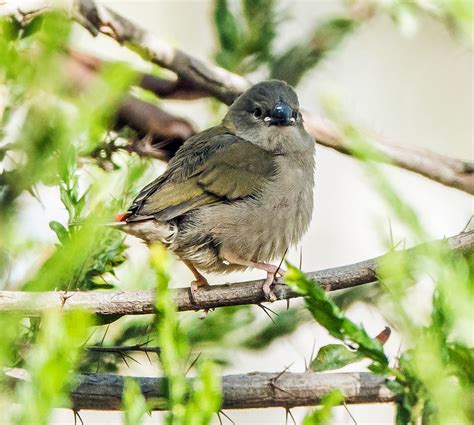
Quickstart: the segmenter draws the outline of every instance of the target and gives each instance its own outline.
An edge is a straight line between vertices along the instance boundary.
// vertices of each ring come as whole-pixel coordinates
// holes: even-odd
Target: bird
[[[180,258],[196,278],[191,283],[191,300],[208,282],[203,273],[226,273],[254,268],[267,272],[262,287],[265,298],[270,301],[277,299],[271,287],[283,270],[270,262],[283,259],[288,249],[298,243],[308,228],[312,217],[315,158],[315,142],[305,130],[296,91],[284,81],[268,80],[254,85],[236,98],[220,124],[205,130],[187,139],[169,162],[164,173],[142,189],[126,213],[118,216],[121,230],[140,238],[147,243],[160,242]]]

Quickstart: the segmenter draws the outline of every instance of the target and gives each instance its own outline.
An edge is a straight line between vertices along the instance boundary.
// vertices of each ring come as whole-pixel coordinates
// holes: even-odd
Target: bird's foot
[[[190,287],[190,297],[191,301],[193,304],[197,304],[196,299],[196,295],[198,294],[200,287],[201,289],[208,286],[209,286],[209,284],[207,280],[203,277],[199,279],[197,279],[192,281]]]
[[[267,301],[273,302],[277,300],[277,296],[275,294],[272,289],[272,285],[275,283],[276,277],[274,272],[267,272],[267,276],[266,279],[263,284],[262,289],[264,294]]]

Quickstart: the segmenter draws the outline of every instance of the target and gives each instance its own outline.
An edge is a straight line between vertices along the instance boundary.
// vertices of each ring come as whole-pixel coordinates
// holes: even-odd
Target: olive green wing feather
[[[145,188],[139,195],[132,206],[130,220],[151,217],[160,220],[169,220],[198,207],[215,203],[230,201],[256,195],[264,188],[266,183],[274,176],[276,169],[274,154],[263,150],[251,143],[230,134],[211,134],[207,138],[197,138],[191,147],[188,142],[193,142],[192,138],[180,149],[164,174]]]
[[[208,159],[209,160],[198,168],[194,175],[197,179],[198,183],[206,193],[210,193],[222,199],[230,201],[256,195],[260,192],[274,175],[276,168],[274,155],[264,150],[249,142],[241,140],[234,143],[219,151]]]

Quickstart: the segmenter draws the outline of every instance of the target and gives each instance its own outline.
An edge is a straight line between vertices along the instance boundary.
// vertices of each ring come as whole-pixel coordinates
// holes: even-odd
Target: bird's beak
[[[287,126],[293,125],[295,123],[295,119],[293,117],[293,110],[287,103],[283,102],[278,102],[274,107],[270,114],[270,125]]]

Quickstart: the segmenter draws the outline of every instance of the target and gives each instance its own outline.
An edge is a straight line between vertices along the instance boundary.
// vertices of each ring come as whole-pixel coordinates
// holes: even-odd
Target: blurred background
[[[424,148],[461,159],[473,160],[473,54],[471,45],[463,36],[429,13],[391,10],[365,18],[311,69],[303,75],[297,86],[300,102],[307,110],[323,114],[321,99],[328,95],[337,96],[350,119],[362,128],[369,129],[400,145]],[[289,252],[287,258],[294,264],[299,264],[301,252],[303,271],[312,271],[351,263],[384,254],[391,240],[409,247],[413,242],[411,235],[381,199],[364,168],[357,160],[317,145],[315,207],[311,226],[301,245]],[[214,61],[220,48],[214,17],[216,1],[112,1],[105,4],[168,42],[197,57]],[[322,346],[334,341],[323,328],[317,326],[298,310],[295,315],[298,325],[260,347],[235,350],[211,348],[224,362],[222,374],[244,373],[255,371],[278,372],[289,366],[291,372],[303,372],[312,352]],[[431,237],[437,239],[459,233],[466,225],[473,213],[472,196],[404,170],[383,165],[384,172],[404,200],[412,206]],[[300,40],[307,40],[317,26],[332,17],[347,14],[347,3],[334,0],[314,1],[278,1],[275,8],[283,18],[275,28],[274,50],[283,51]],[[47,224],[51,221],[66,222],[67,215],[54,187],[39,186],[40,202],[28,195],[21,196],[21,224],[32,239],[46,245],[55,243],[56,237]],[[93,37],[82,28],[74,25],[71,42],[74,49],[110,61],[123,61],[147,73],[151,67],[130,50],[121,47],[105,36]],[[127,237],[126,262],[115,271],[117,289],[144,289],[154,286],[147,273],[149,250],[137,239]],[[185,118],[197,129],[201,130],[218,122],[227,109],[206,98],[194,101],[167,100],[159,103],[165,110]],[[352,321],[362,324],[371,336],[377,335],[388,324],[372,301],[371,288],[360,291],[355,302],[350,296],[340,300]],[[391,424],[394,420],[394,407],[389,405],[354,405],[347,407],[358,424]],[[226,412],[236,424],[285,424],[285,412],[282,408]],[[426,316],[432,289],[429,282],[422,282],[412,289],[410,302],[415,322]],[[140,363],[119,364],[120,373],[140,376],[160,376],[160,370],[141,355],[136,356]],[[254,305],[234,314],[232,320],[245,322],[251,318],[251,327],[264,328],[272,323],[262,310]],[[83,423],[121,423],[121,412],[82,412]],[[37,262],[37,258],[25,258],[11,269],[10,282],[22,282]],[[187,286],[192,276],[182,264],[175,260],[171,273],[173,286]],[[234,275],[209,277],[210,283],[224,283],[263,277],[260,272],[250,271]],[[388,357],[394,358],[402,347],[411,344],[394,331],[385,346]],[[155,160],[148,168],[135,189],[158,175],[166,165]],[[345,407],[336,407],[332,424],[354,424]],[[51,423],[62,424],[72,423],[72,412],[58,408]],[[249,70],[248,77],[254,83],[268,75],[264,66]],[[301,423],[307,408],[291,409],[297,423]],[[186,313],[183,320],[194,324],[201,313]],[[342,371],[363,370],[366,362],[346,366]],[[159,423],[164,415],[154,412],[145,423]],[[279,303],[270,307],[285,312],[284,306]],[[302,302],[292,300],[290,305],[295,308]],[[230,7],[238,8],[238,2],[229,1]],[[389,9],[390,2],[381,2]]]

